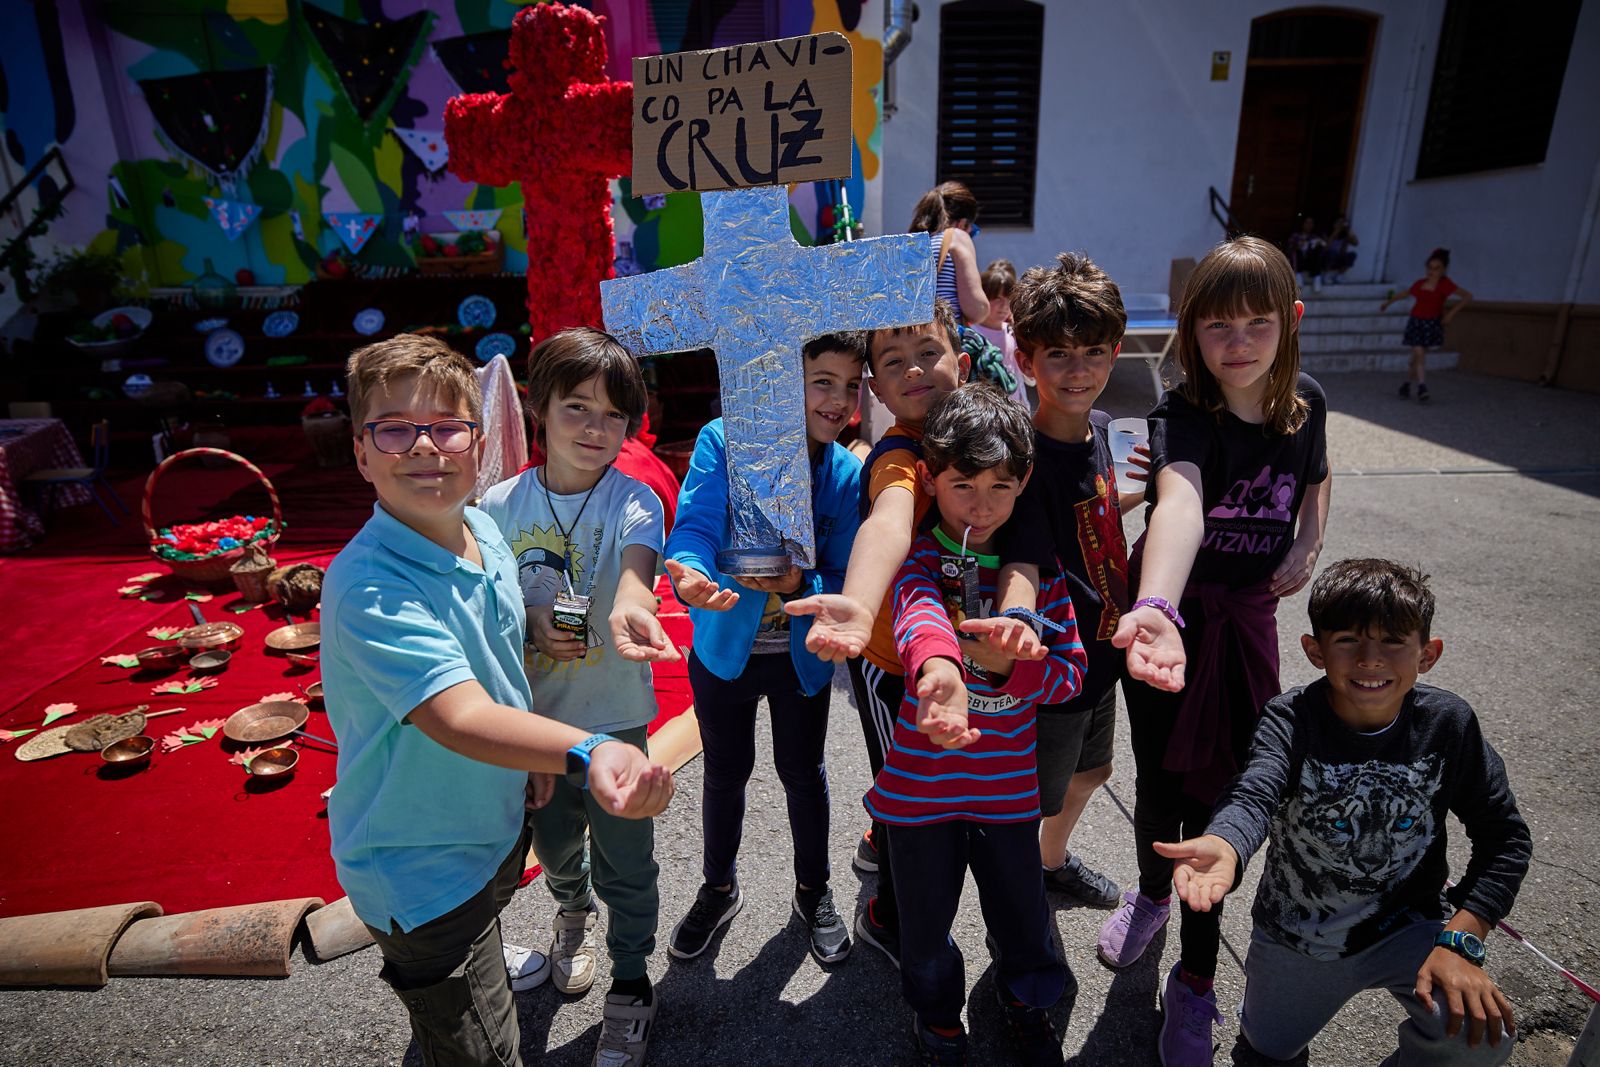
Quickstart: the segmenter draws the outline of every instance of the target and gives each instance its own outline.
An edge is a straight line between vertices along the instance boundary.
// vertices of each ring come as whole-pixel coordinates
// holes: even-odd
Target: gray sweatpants
[[[1246,966],[1245,1000],[1240,1020],[1241,1029],[1256,1053],[1275,1060],[1293,1061],[1303,1054],[1310,1042],[1358,991],[1381,988],[1389,990],[1406,1010],[1409,1017],[1398,1025],[1398,1050],[1384,1062],[1395,1067],[1440,1067],[1447,1065],[1494,1067],[1509,1061],[1514,1042],[1508,1034],[1494,1047],[1484,1038],[1475,1049],[1468,1046],[1466,1023],[1455,1037],[1445,1037],[1448,1010],[1429,1012],[1414,994],[1417,975],[1444,924],[1435,920],[1415,922],[1357,954],[1333,961],[1316,960],[1265,936],[1257,929],[1252,935]],[[1439,1008],[1445,1008],[1444,996],[1436,989],[1432,997]]]

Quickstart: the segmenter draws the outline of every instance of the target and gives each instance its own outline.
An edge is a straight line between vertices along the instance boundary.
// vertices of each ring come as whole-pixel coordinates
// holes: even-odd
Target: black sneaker
[[[879,858],[878,849],[872,835],[872,829],[869,827],[860,838],[852,860],[852,866],[858,871],[864,873],[877,873],[879,869]]]
[[[691,959],[705,952],[716,930],[730,921],[742,908],[742,894],[736,882],[730,891],[723,892],[703,884],[698,892],[694,903],[687,914],[672,930],[668,947],[671,954],[679,959]]]
[[[998,979],[995,983],[995,993],[1008,1031],[1019,1053],[1019,1061],[1031,1067],[1059,1067],[1065,1063],[1061,1039],[1045,1010],[1025,1004],[1014,998]]]
[[[847,928],[835,907],[831,888],[825,887],[820,890],[797,889],[793,902],[793,910],[808,926],[812,953],[821,963],[836,963],[848,956],[852,947]]]
[[[1407,381],[1401,384],[1398,390],[1398,396],[1403,399],[1409,399],[1411,390],[1411,383]]]
[[[1054,869],[1044,868],[1043,875],[1046,888],[1063,893],[1089,906],[1104,908],[1114,908],[1120,901],[1121,891],[1118,885],[1107,876],[1084,865],[1076,855],[1069,855],[1063,865]]]
[[[855,931],[858,938],[882,952],[896,968],[900,969],[898,930],[878,922],[875,912],[876,897],[870,899],[857,915]]]
[[[1417,400],[1419,404],[1425,404],[1429,403],[1431,398],[1428,387],[1424,384],[1417,385]]]
[[[926,1067],[967,1067],[967,1037],[964,1029],[951,1036],[938,1034],[923,1024],[920,1019],[914,1019],[914,1035],[920,1063]]]

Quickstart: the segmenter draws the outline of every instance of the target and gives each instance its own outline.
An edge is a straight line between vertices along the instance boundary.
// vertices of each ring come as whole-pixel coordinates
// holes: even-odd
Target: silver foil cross
[[[888,236],[813,248],[799,246],[792,236],[787,192],[781,186],[701,193],[704,220],[704,255],[693,262],[643,275],[600,282],[606,328],[639,356],[710,348],[716,353],[728,453],[730,538],[716,565],[726,575],[784,574],[791,562],[804,569],[816,565],[805,420],[802,345],[823,333],[913,325],[932,319],[934,284],[929,239],[925,234]]]

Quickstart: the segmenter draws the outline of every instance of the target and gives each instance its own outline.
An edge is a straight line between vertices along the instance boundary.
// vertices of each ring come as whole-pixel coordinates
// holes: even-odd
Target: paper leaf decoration
[[[109,665],[129,669],[138,667],[138,660],[135,655],[127,654],[116,654],[100,658],[103,665]]]
[[[258,703],[263,703],[289,701],[305,704],[309,702],[304,696],[288,691],[284,691],[265,695],[259,698]]]
[[[45,711],[45,716],[40,726],[47,726],[56,720],[78,712],[78,706],[74,703],[56,703],[46,706]]]
[[[15,739],[35,732],[36,727],[14,731],[0,729],[0,743],[7,743]]]
[[[213,594],[205,593],[190,592],[185,594],[185,600],[201,603],[208,602],[215,598]]]
[[[184,628],[171,626],[159,626],[146,631],[147,635],[158,640],[171,640],[184,631]]]
[[[227,236],[230,242],[235,241],[246,231],[260,213],[261,209],[258,205],[218,198],[206,197],[204,200],[218,226]]]
[[[150,691],[154,694],[179,694],[184,695],[197,693],[203,690],[216,687],[219,683],[216,678],[199,678],[186,681],[175,680],[157,684]]]
[[[352,255],[357,255],[375,232],[383,215],[342,212],[325,212],[324,217],[339,237],[341,241]]]
[[[265,606],[264,604],[250,603],[236,603],[227,606],[225,609],[234,614],[242,614],[249,611],[259,609]]]
[[[444,168],[448,161],[449,151],[442,131],[394,128],[391,130],[402,144],[415,154],[430,173],[435,173]]]
[[[457,231],[481,231],[492,229],[501,217],[502,209],[494,209],[444,211],[444,216]]]
[[[240,766],[247,767],[252,760],[267,750],[265,747],[257,747],[253,748],[248,748],[235,754],[230,758],[229,762]]]
[[[163,738],[161,744],[163,752],[171,752],[212,739],[226,721],[220,718],[199,721],[176,731]]]
[[[133,576],[124,580],[130,583],[143,583],[151,581],[162,576],[162,572],[146,572]]]
[[[124,597],[139,597],[145,592],[145,586],[141,585],[130,585],[117,588],[117,592]]]

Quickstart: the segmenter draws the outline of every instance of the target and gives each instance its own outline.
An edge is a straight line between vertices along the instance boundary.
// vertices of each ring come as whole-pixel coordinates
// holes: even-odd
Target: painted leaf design
[[[259,703],[278,702],[290,701],[304,704],[308,703],[307,698],[299,694],[288,691],[283,691],[264,695],[259,698]]]
[[[132,585],[118,588],[117,592],[124,597],[136,597],[141,595],[144,591],[144,586],[140,585]]]
[[[162,576],[163,572],[146,572],[133,576],[124,580],[130,583],[142,583],[151,581]]]
[[[108,656],[101,657],[101,664],[115,666],[121,668],[134,668],[138,666],[138,661],[136,656],[129,654],[116,654]]]
[[[185,594],[185,599],[189,601],[201,603],[208,602],[214,598],[214,594],[204,593],[190,592]]]
[[[0,743],[6,743],[23,736],[35,732],[35,728],[29,728],[15,731],[0,729]]]
[[[183,632],[184,628],[171,626],[158,626],[147,631],[147,635],[158,640],[169,640]]]

